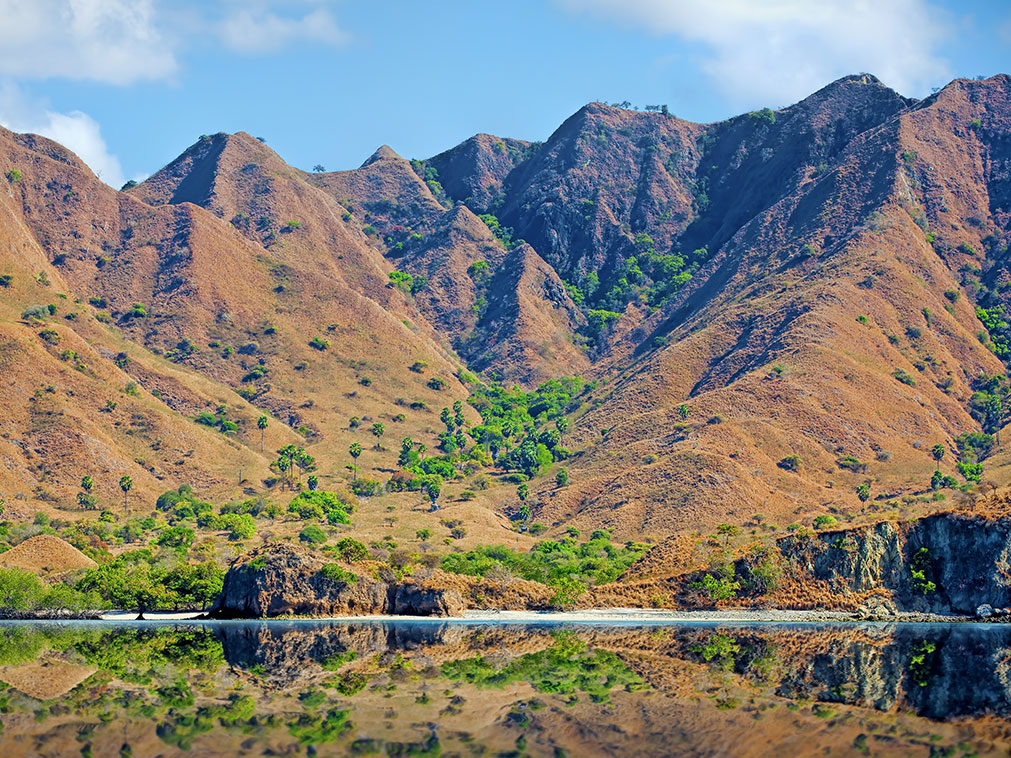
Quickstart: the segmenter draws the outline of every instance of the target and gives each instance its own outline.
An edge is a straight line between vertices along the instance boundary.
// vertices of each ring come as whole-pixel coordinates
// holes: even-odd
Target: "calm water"
[[[647,625],[513,625],[448,622],[413,623],[229,622],[205,624],[19,623],[0,623],[0,756],[357,756],[790,756],[823,755],[1006,756],[1011,742],[1011,627],[992,625]]]

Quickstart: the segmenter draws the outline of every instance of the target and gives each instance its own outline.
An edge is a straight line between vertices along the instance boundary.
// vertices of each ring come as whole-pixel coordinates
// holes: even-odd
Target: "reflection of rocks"
[[[857,642],[850,642],[810,656],[793,659],[777,689],[777,694],[790,698],[808,698],[822,701],[843,703],[889,711],[898,700],[904,673],[902,662],[896,659],[890,647]]]
[[[350,652],[358,659],[395,652],[409,652],[434,645],[455,643],[464,633],[463,628],[439,624],[284,622],[261,622],[229,623],[218,628],[226,661],[235,668],[254,672],[263,680],[275,686],[292,686],[293,682],[310,680],[333,673],[324,668],[329,662],[338,661]]]
[[[458,591],[423,587],[406,581],[399,584],[389,584],[361,577],[351,581],[344,581],[321,572],[324,562],[317,554],[304,547],[277,542],[254,550],[235,560],[226,575],[222,592],[211,611],[211,615],[220,618],[259,618],[286,615],[317,616],[356,616],[391,613],[398,614],[447,616],[462,615],[464,608],[463,600]]]

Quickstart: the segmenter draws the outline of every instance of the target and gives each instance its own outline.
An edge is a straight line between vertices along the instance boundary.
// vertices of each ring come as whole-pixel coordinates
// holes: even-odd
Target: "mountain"
[[[1005,361],[1011,360],[1009,225],[1011,221],[1011,79],[957,80],[923,101],[904,98],[868,74],[843,77],[789,108],[757,111],[709,125],[596,103],[582,107],[542,143],[482,134],[427,160],[407,160],[383,145],[357,169],[306,174],[245,133],[206,135],[146,181],[116,193],[104,185],[71,152],[44,138],[0,130],[0,246],[0,362],[7,380],[0,389],[0,488],[10,513],[72,512],[81,476],[95,476],[102,502],[120,500],[119,477],[132,476],[138,503],[186,482],[211,499],[278,490],[273,450],[287,443],[303,445],[317,458],[321,487],[346,487],[351,442],[364,446],[363,475],[383,482],[395,474],[401,437],[440,446],[440,409],[461,400],[471,436],[444,495],[449,516],[467,525],[464,542],[531,541],[506,519],[518,509],[514,484],[487,454],[468,453],[484,437],[479,412],[513,385],[530,390],[546,381],[579,375],[589,383],[564,401],[568,420],[554,465],[540,465],[529,483],[532,519],[550,530],[607,528],[626,540],[701,533],[722,522],[766,529],[885,514],[920,515],[961,494],[949,482],[930,487],[936,467],[959,483],[1008,480],[1009,453],[998,432],[1007,419]],[[425,519],[416,494],[395,492],[361,502],[356,524],[371,534],[409,536]],[[525,431],[511,426],[498,460],[509,466]],[[368,432],[375,421],[386,426],[381,450]],[[262,453],[256,419],[270,418]],[[553,474],[564,465],[570,481],[558,485]]]

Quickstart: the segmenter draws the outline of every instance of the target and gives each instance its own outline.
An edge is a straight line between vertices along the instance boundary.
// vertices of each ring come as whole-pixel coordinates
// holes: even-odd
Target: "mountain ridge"
[[[145,413],[208,451],[208,461],[170,467],[167,456],[111,453],[117,471],[133,471],[144,494],[188,476],[217,492],[236,491],[225,471],[237,445],[246,470],[271,478],[252,423],[262,411],[290,427],[276,434],[309,443],[336,487],[344,484],[344,448],[361,433],[346,424],[351,415],[383,421],[391,435],[436,441],[438,408],[475,392],[471,375],[530,386],[577,374],[596,383],[568,412],[571,484],[557,487],[546,471],[530,485],[533,516],[552,529],[606,527],[625,537],[662,536],[760,516],[780,526],[822,515],[856,518],[869,507],[854,492],[867,484],[873,508],[930,509],[931,447],[939,442],[966,466],[980,458],[957,441],[962,433],[992,433],[1004,423],[978,411],[981,377],[1003,374],[1001,308],[1011,307],[1006,250],[1010,214],[1011,79],[957,80],[922,102],[904,98],[868,74],[842,77],[792,106],[704,124],[592,102],[575,112],[543,144],[479,134],[429,159],[409,161],[384,144],[356,170],[310,173],[298,170],[248,133],[205,135],[152,177],[119,193],[103,186],[73,154],[45,139],[0,131],[0,169],[7,179],[0,233],[12,286],[0,290],[5,335],[39,374],[63,378],[78,397],[97,381],[60,356],[70,344],[94,366],[105,396],[123,398],[119,386],[138,381],[142,392],[176,393],[177,409],[144,394]],[[32,503],[66,502],[79,475],[35,474],[19,464],[0,477],[0,485]],[[240,424],[235,438],[183,434],[188,418],[223,401]],[[510,487],[494,486],[474,502],[484,536],[500,535],[501,517],[517,507]],[[51,315],[33,321],[18,316],[56,290],[68,296]],[[994,477],[1007,479],[1008,452],[997,441],[981,456]],[[113,449],[131,447],[118,429],[100,434],[97,404],[87,427]],[[87,441],[68,437],[65,464],[80,470]],[[32,395],[31,369],[20,369],[19,392]],[[121,352],[134,354],[136,373],[114,364]],[[48,327],[58,332],[59,348],[37,338]],[[376,476],[397,470],[377,452]],[[467,408],[472,429],[480,425],[477,410]]]

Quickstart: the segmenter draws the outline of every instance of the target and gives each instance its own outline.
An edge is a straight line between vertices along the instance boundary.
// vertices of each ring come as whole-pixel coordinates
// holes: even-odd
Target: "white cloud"
[[[244,6],[227,15],[219,26],[222,41],[233,50],[244,53],[272,52],[297,42],[314,42],[333,45],[346,43],[349,35],[341,29],[328,9],[319,7],[298,18],[281,17],[264,5],[251,8]]]
[[[110,152],[102,135],[99,123],[86,113],[79,111],[61,113],[48,109],[45,104],[31,100],[13,85],[5,84],[0,89],[0,124],[14,132],[32,133],[47,137],[61,144],[74,152],[106,183],[117,189],[124,183],[124,175],[119,159]]]
[[[306,41],[339,46],[349,39],[327,6],[329,0],[225,0],[191,3],[174,0],[0,0],[0,75],[28,79],[64,78],[96,81],[117,85],[172,78],[179,68],[177,54],[185,41],[211,40],[240,53],[273,52]],[[303,6],[299,12],[291,12],[292,6]]]
[[[178,66],[170,44],[156,26],[154,0],[0,0],[0,74],[25,78],[63,77],[98,81],[123,85],[142,80],[163,79],[172,75]]]
[[[922,96],[951,77],[946,62],[933,51],[944,35],[944,24],[937,19],[940,12],[925,0],[753,0],[554,0],[568,10],[603,15],[645,28],[656,35],[673,35],[693,43],[700,43],[707,50],[698,65],[720,90],[739,103],[785,105],[848,73],[871,72],[890,86],[907,95]]]

